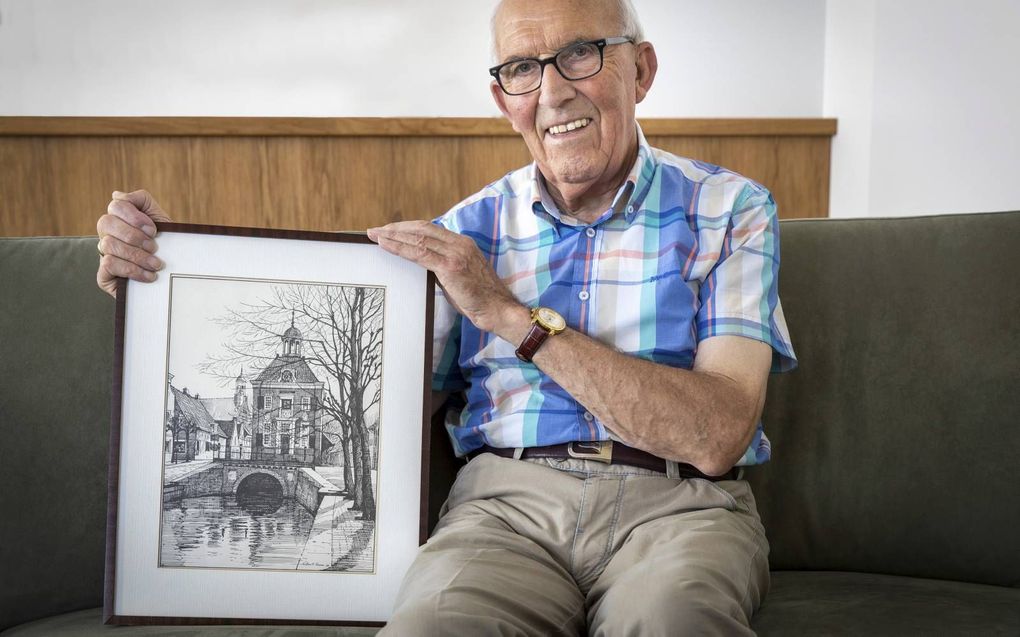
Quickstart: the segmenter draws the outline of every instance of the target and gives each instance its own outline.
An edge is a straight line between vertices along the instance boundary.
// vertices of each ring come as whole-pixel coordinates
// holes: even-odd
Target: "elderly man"
[[[506,175],[431,223],[402,221],[368,231],[381,248],[435,271],[443,292],[437,303],[434,391],[466,393],[466,405],[447,419],[456,453],[472,459],[458,474],[438,526],[407,573],[387,634],[399,635],[590,634],[601,635],[750,634],[749,620],[768,589],[768,546],[750,489],[735,468],[767,461],[771,450],[760,423],[768,373],[796,366],[777,294],[778,242],[775,205],[767,190],[737,174],[648,147],[635,119],[635,105],[644,99],[656,75],[657,61],[628,0],[504,0],[493,15],[492,97],[530,149],[534,164]],[[110,292],[117,275],[151,281],[157,268],[151,221],[167,218],[146,193],[117,194],[98,226],[103,252],[97,281]]]

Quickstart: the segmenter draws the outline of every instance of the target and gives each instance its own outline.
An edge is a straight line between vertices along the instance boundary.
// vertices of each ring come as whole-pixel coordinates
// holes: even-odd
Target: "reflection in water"
[[[233,567],[295,569],[314,521],[313,516],[294,499],[284,500],[281,492],[277,498],[261,489],[253,489],[254,493],[237,496],[208,496],[185,499],[165,505],[163,513],[160,564],[166,566]]]

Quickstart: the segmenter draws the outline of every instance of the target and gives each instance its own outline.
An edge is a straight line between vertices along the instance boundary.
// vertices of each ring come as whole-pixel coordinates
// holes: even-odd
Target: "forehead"
[[[500,61],[513,57],[549,54],[572,42],[619,35],[616,31],[620,29],[618,13],[615,2],[603,0],[548,0],[536,2],[531,0],[505,0],[498,9],[493,22],[493,34],[496,54]]]

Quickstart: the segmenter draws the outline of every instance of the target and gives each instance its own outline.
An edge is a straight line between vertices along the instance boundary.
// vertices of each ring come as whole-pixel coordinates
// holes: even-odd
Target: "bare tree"
[[[273,287],[271,297],[256,304],[246,304],[236,309],[228,309],[218,322],[230,329],[231,339],[226,345],[227,355],[209,358],[201,367],[202,371],[227,380],[239,364],[264,368],[274,360],[284,332],[292,323],[301,331],[302,356],[311,368],[325,379],[325,388],[318,408],[334,422],[321,429],[323,437],[333,445],[340,445],[343,459],[345,485],[363,519],[374,519],[376,511],[372,471],[377,436],[368,423],[380,403],[381,387],[384,291],[380,288],[316,285],[279,285]]]

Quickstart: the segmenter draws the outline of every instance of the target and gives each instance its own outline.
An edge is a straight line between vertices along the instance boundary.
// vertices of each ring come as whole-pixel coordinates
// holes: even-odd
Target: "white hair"
[[[631,0],[615,0],[616,7],[621,24],[620,33],[606,34],[606,37],[623,36],[630,38],[637,44],[645,41],[643,29]],[[490,35],[491,39],[490,52],[493,63],[498,63],[496,45],[497,35],[496,31],[497,27],[496,20],[503,2],[500,0],[494,9],[490,21]]]

